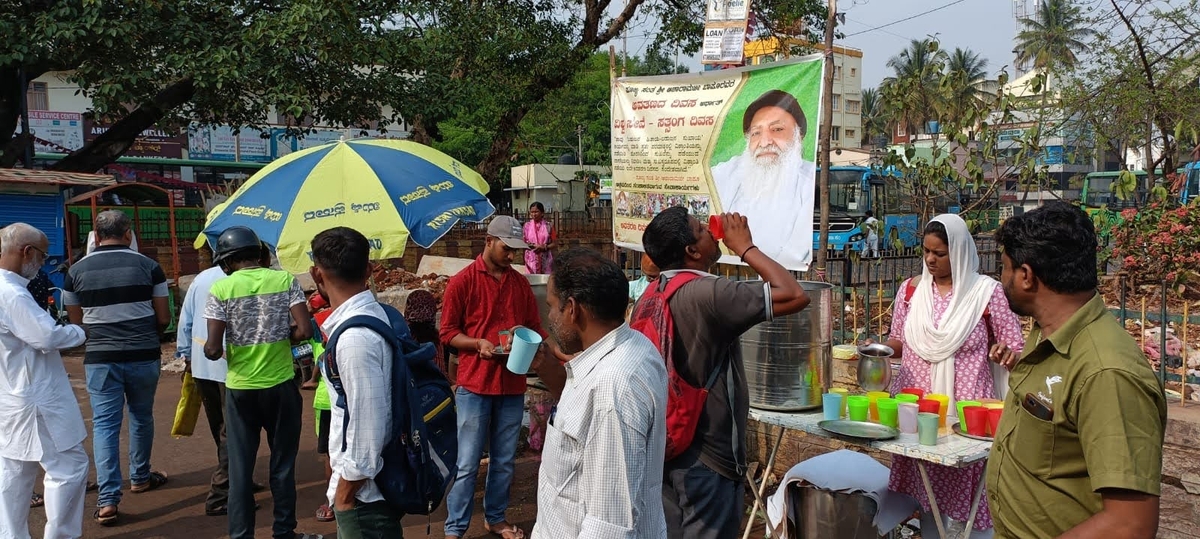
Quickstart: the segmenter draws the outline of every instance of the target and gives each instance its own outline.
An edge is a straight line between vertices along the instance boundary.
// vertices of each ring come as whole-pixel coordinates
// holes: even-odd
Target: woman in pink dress
[[[525,252],[525,264],[529,274],[549,274],[551,270],[552,252],[556,242],[556,232],[549,222],[545,220],[545,210],[542,202],[533,202],[529,209],[530,220],[524,225],[523,233],[525,242],[531,246]]]
[[[923,241],[924,263],[922,275],[905,281],[896,294],[889,346],[902,353],[901,368],[890,389],[893,393],[911,387],[951,396],[948,414],[956,415],[956,401],[1001,397],[1007,390],[1007,369],[990,361],[992,344],[1002,343],[1014,350],[1020,350],[1024,343],[1020,322],[1009,306],[999,282],[980,273],[977,249],[964,221],[956,215],[944,214],[936,217],[925,228]],[[929,478],[947,530],[962,530],[968,520],[975,485],[984,478],[986,460],[963,468],[955,468],[926,463]],[[913,496],[922,506],[922,538],[936,538],[938,532],[916,462],[913,458],[895,456],[892,463],[889,489]],[[972,539],[991,538],[992,522],[984,491],[971,534]]]

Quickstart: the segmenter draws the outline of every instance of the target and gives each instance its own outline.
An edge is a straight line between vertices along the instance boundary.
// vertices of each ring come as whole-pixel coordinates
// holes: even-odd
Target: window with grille
[[[47,83],[41,82],[31,82],[27,91],[27,101],[29,110],[49,110],[48,93]]]
[[[853,114],[857,114],[860,113],[861,107],[861,102],[854,100],[846,100],[846,112]]]

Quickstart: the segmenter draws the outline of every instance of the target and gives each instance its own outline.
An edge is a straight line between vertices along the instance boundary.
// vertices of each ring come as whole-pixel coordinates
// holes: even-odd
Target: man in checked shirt
[[[555,258],[547,294],[549,329],[565,354],[578,354],[563,367],[550,360],[538,365],[538,373],[561,399],[548,424],[538,487],[538,517],[533,538],[593,538],[666,539],[667,531],[661,495],[666,437],[667,372],[661,356],[649,339],[623,322],[629,285],[620,267],[593,250],[573,249]]]

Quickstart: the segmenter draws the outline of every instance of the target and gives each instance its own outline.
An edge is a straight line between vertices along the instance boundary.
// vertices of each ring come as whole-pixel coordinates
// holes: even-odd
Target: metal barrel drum
[[[829,389],[832,376],[832,285],[827,283],[799,281],[812,303],[801,312],[758,324],[741,336],[741,346],[749,392],[749,406],[759,409],[788,412],[821,408],[822,396]]]
[[[526,274],[525,276],[528,280],[530,284],[537,301],[539,313],[543,327],[548,329],[549,320],[548,319],[548,306],[546,302],[549,275],[543,274]]]

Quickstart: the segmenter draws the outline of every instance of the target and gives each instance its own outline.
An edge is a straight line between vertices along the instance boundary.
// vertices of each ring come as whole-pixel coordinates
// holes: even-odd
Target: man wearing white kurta
[[[88,459],[82,443],[86,436],[85,426],[59,351],[82,345],[86,339],[84,329],[76,325],[58,326],[46,311],[40,309],[25,287],[45,261],[49,243],[45,234],[24,223],[16,223],[0,231],[0,434],[0,517],[0,539],[30,539],[28,522],[29,504],[39,466],[45,471],[44,492],[47,522],[43,535],[44,539],[81,538]]]

